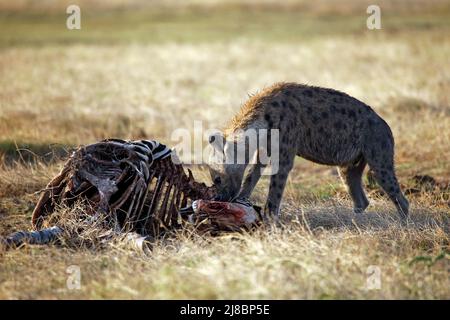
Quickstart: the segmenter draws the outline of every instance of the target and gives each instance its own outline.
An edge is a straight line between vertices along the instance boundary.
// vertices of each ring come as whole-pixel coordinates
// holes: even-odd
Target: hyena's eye
[[[221,183],[221,178],[219,177],[215,177],[214,182],[215,185],[220,185]]]

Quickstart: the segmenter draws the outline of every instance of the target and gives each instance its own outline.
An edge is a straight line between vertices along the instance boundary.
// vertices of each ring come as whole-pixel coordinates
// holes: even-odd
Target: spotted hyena
[[[400,188],[394,170],[394,139],[389,126],[374,110],[364,103],[346,94],[336,90],[293,83],[277,83],[250,98],[232,120],[224,132],[210,137],[214,152],[222,154],[226,160],[228,149],[234,149],[242,140],[242,133],[249,129],[255,129],[259,132],[263,129],[278,129],[279,139],[279,171],[270,177],[270,188],[264,211],[272,215],[278,215],[281,200],[289,172],[293,167],[295,155],[320,164],[338,166],[341,178],[346,185],[353,200],[355,212],[363,212],[369,204],[362,186],[362,173],[367,163],[373,172],[376,180],[394,203],[401,217],[407,217],[409,205]],[[217,164],[210,167],[211,177],[219,192],[219,199],[228,200],[234,198],[249,197],[260,177],[264,165],[258,162],[249,166],[247,160],[242,164],[227,161],[223,164]]]

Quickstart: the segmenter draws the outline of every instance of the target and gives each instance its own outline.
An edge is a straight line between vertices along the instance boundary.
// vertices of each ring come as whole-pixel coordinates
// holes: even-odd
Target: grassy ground
[[[278,81],[294,81],[336,88],[365,101],[384,117],[391,126],[395,136],[397,172],[403,188],[420,190],[409,195],[413,222],[406,228],[399,226],[393,206],[377,188],[368,188],[371,204],[367,212],[359,216],[352,213],[350,200],[333,169],[298,159],[290,176],[283,207],[283,224],[248,234],[235,234],[211,239],[186,232],[156,245],[152,256],[144,256],[119,244],[103,249],[44,247],[28,247],[19,251],[0,252],[0,298],[333,298],[445,298],[450,299],[449,233],[450,229],[450,77],[448,57],[450,53],[450,7],[448,1],[382,2],[382,30],[370,31],[365,27],[366,1],[347,0],[343,6],[325,6],[322,0],[311,6],[304,1],[289,1],[282,6],[268,0],[262,5],[252,1],[230,5],[215,1],[170,5],[158,3],[151,7],[137,0],[126,10],[120,10],[120,3],[102,7],[101,2],[82,1],[82,31],[70,31],[65,28],[65,1],[51,7],[12,4],[0,0],[0,199],[0,234],[28,228],[36,194],[60,168],[61,160],[51,161],[54,155],[63,157],[71,147],[109,137],[158,139],[170,145],[177,144],[171,138],[172,130],[179,128],[193,129],[194,120],[202,120],[204,127],[221,127],[251,92]],[[81,269],[81,290],[68,290],[66,268],[75,264]],[[369,290],[366,285],[370,265],[381,270],[381,289]],[[433,176],[438,184],[431,188],[418,186],[412,177],[425,174]],[[254,200],[262,204],[268,186],[265,180],[258,187]],[[208,181],[205,172],[199,169],[195,171],[198,179]]]

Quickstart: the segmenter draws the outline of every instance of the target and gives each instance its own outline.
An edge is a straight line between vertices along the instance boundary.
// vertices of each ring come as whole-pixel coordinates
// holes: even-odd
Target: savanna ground
[[[283,224],[248,233],[227,235],[211,238],[186,232],[156,244],[151,255],[146,256],[117,244],[101,249],[69,246],[29,247],[0,253],[0,299],[79,298],[190,298],[357,299],[450,299],[450,261],[449,256],[450,198],[450,5],[449,1],[377,1],[382,9],[382,30],[367,30],[366,23],[368,1],[347,0],[330,4],[325,1],[262,1],[229,2],[221,1],[175,1],[146,3],[137,0],[124,7],[121,1],[80,1],[83,29],[70,31],[65,28],[66,1],[44,2],[0,0],[0,235],[30,227],[30,216],[39,191],[59,169],[67,149],[108,137],[157,139],[169,145],[175,145],[170,133],[177,128],[193,129],[195,119],[203,122],[204,127],[221,128],[250,93],[278,81],[292,81],[336,88],[363,100],[383,116],[392,128],[396,141],[396,166],[399,179],[411,203],[411,221],[407,227],[400,226],[393,206],[376,186],[367,186],[371,205],[363,215],[355,215],[351,209],[351,202],[334,169],[298,159],[289,179],[283,206]],[[70,291],[66,285],[69,265],[80,266],[82,288]],[[372,265],[380,269],[381,288],[372,290],[366,286]],[[254,200],[261,204],[267,189],[266,180],[258,186]],[[415,175],[430,175],[437,183],[418,183]],[[196,177],[209,183],[205,171],[200,168],[195,171]]]

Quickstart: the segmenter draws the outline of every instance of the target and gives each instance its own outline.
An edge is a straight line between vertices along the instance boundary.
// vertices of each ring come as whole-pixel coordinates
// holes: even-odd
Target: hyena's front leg
[[[251,167],[248,174],[245,179],[241,189],[238,197],[241,198],[249,198],[252,192],[260,178],[262,173],[262,169],[263,171],[265,166],[259,163],[257,164],[251,165]]]
[[[270,181],[269,192],[264,212],[272,217],[278,218],[280,214],[279,212],[280,206],[281,201],[286,184],[289,172],[292,168],[293,164],[293,160],[288,162],[285,166],[281,166],[277,174],[271,176]]]

